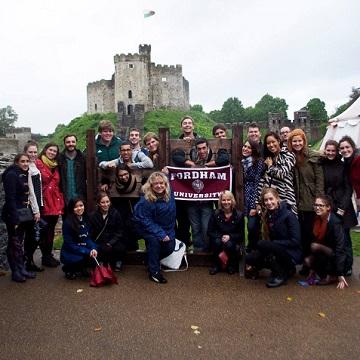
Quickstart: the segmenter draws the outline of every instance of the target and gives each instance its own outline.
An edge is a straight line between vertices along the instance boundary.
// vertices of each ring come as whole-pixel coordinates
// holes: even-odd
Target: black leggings
[[[285,248],[271,241],[265,240],[259,240],[257,247],[258,250],[246,255],[246,263],[254,267],[258,270],[265,268],[269,268],[277,275],[283,276],[287,276],[294,269],[295,265],[292,259],[286,251]]]

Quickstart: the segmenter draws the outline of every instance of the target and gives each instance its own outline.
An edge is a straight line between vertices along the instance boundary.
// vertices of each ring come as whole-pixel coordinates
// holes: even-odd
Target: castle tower
[[[114,84],[115,108],[117,108],[119,102],[123,102],[126,110],[126,114],[131,114],[134,110],[136,104],[144,104],[146,109],[150,108],[151,100],[149,94],[149,78],[150,76],[149,67],[151,59],[151,45],[139,45],[139,54],[132,54],[124,55],[126,54],[115,55],[114,59],[115,67],[115,82]]]

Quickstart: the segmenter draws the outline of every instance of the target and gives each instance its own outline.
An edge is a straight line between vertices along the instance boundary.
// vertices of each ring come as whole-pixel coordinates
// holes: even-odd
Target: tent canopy
[[[347,135],[351,137],[354,141],[357,147],[360,148],[360,96],[351,106],[342,113],[335,117],[329,120],[329,125],[326,133],[323,139],[320,149],[323,150],[325,145],[326,141],[330,139],[338,141],[344,136]]]

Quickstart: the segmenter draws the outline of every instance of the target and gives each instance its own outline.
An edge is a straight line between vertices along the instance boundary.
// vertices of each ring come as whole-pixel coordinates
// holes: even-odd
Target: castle
[[[190,108],[189,101],[189,82],[182,76],[182,66],[155,65],[151,60],[151,45],[139,45],[139,53],[131,54],[122,54],[114,56],[115,71],[110,80],[101,80],[87,84],[87,112],[90,114],[112,112],[120,113],[124,116],[130,116],[134,114],[137,109],[145,112],[160,108],[187,110]]]

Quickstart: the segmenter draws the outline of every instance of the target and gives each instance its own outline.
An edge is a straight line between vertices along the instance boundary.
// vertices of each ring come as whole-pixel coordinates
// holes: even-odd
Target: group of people
[[[191,201],[175,200],[167,175],[167,168],[160,169],[160,140],[153,132],[146,133],[141,147],[140,129],[130,129],[128,139],[123,140],[115,136],[112,122],[104,120],[100,122],[95,142],[99,176],[96,209],[93,213],[86,212],[86,155],[77,149],[77,135],[71,134],[64,137],[64,149],[61,153],[57,144],[47,143],[39,155],[37,144],[30,140],[22,153],[17,155],[14,162],[2,175],[6,198],[2,214],[8,233],[7,253],[13,281],[20,282],[36,277],[35,273],[43,270],[43,266],[55,267],[61,264],[52,254],[55,229],[60,215],[63,220],[63,242],[60,259],[65,276],[69,280],[88,275],[87,269],[95,265],[94,258],[120,271],[126,251],[137,249],[137,240],[143,238],[146,243],[149,279],[158,283],[167,283],[160,269],[160,259],[174,252],[175,238],[182,240],[193,252],[213,252],[213,265],[208,272],[212,275],[224,270],[232,275],[236,270],[239,253],[245,241],[245,222],[247,228],[246,265],[246,277],[257,279],[261,269],[268,268],[272,271],[266,283],[269,288],[283,285],[296,271],[295,265],[302,264],[301,274],[321,285],[337,282],[340,289],[348,286],[346,279],[352,273],[352,248],[350,230],[358,221],[352,199],[354,189],[358,207],[360,196],[360,160],[353,140],[346,135],[338,143],[330,139],[325,145],[324,155],[312,150],[308,146],[305,133],[300,129],[281,128],[280,135],[269,131],[261,142],[260,128],[254,123],[249,125],[247,137],[242,149],[242,159],[244,194],[244,211],[238,211],[233,193],[228,190],[222,192],[216,205],[213,201]],[[188,154],[181,148],[171,153],[172,161],[178,167],[191,168],[224,166],[230,164],[230,153],[220,147],[214,155],[208,141],[194,132],[194,119],[187,115],[181,121],[181,138],[186,142],[193,141],[194,145]],[[213,127],[213,137],[223,139],[227,136],[226,126],[219,124]],[[42,267],[34,262],[33,255],[39,245],[42,254]],[[139,181],[135,174],[138,169],[152,169],[149,175]],[[32,212],[32,219],[23,221],[21,212],[25,208]]]

